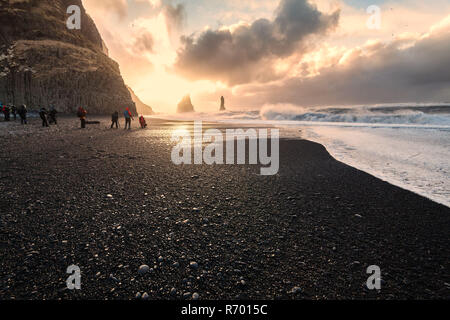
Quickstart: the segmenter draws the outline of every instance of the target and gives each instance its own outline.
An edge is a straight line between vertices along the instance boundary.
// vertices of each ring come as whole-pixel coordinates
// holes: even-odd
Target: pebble
[[[187,292],[183,294],[183,299],[187,300],[188,299],[193,295],[189,292]]]
[[[195,293],[192,295],[192,299],[195,300],[199,300],[199,296],[200,297],[198,293]]]
[[[177,294],[177,290],[174,288],[173,287],[170,291],[170,295],[173,296],[175,296]]]
[[[144,300],[148,300],[149,298],[149,296],[147,292],[146,292],[142,295],[142,299]]]
[[[110,274],[109,277],[110,280],[117,282],[119,282],[119,280],[112,274]]]
[[[190,264],[190,268],[194,269],[195,270],[199,269],[198,268],[198,263],[196,262],[191,262]]]
[[[142,275],[143,275],[150,271],[150,269],[148,265],[141,265],[139,268],[138,273]]]
[[[137,299],[141,299],[142,295],[140,292],[137,292],[135,298]]]
[[[295,287],[289,292],[293,294],[298,294],[302,292],[300,291],[302,291],[300,287]]]
[[[162,256],[160,256],[158,258],[158,262],[160,263],[164,261],[162,260],[164,260]]]

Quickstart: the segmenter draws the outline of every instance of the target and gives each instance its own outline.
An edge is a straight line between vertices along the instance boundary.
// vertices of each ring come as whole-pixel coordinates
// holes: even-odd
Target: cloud
[[[166,18],[166,22],[169,35],[173,36],[181,30],[185,22],[186,18],[186,10],[183,4],[173,5],[168,3],[163,6],[163,11]]]
[[[116,36],[117,34],[104,29],[102,35],[108,46],[109,51],[114,53],[113,59],[117,60],[119,62],[121,73],[123,74],[127,84],[132,85],[141,82],[144,75],[153,72],[154,66],[151,61],[149,61],[145,55],[137,53],[136,48],[129,45],[121,38]]]
[[[400,35],[390,42],[386,43],[371,41],[361,47],[357,47],[347,50],[336,63],[321,69],[318,75],[307,77],[299,75],[266,85],[250,85],[242,86],[234,91],[235,96],[249,104],[256,105],[284,103],[305,106],[365,104],[408,102],[450,102],[450,14],[446,19],[432,27],[428,33],[420,35]]]
[[[96,0],[83,0],[84,5],[98,10],[114,12],[120,19],[125,19],[128,13],[128,5],[126,0],[100,0],[102,1]]]
[[[144,31],[144,32],[137,36],[134,43],[133,50],[138,53],[146,53],[144,52],[152,53],[154,50],[154,39],[151,33]]]
[[[240,25],[233,28],[214,30],[208,30],[199,35],[196,39],[192,36],[182,38],[182,47],[178,52],[177,60],[174,66],[174,71],[190,79],[204,79],[219,80],[233,85],[257,81],[263,82],[270,80],[277,76],[274,64],[277,59],[287,58],[294,53],[298,54],[306,51],[306,40],[308,36],[324,34],[337,25],[339,18],[339,11],[329,14],[324,14],[306,0],[281,0],[273,20],[259,19],[250,24]]]

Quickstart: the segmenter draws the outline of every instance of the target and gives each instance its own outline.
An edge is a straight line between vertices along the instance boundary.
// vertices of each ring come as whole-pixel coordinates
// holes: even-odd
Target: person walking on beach
[[[53,124],[57,125],[57,119],[56,117],[58,112],[57,111],[53,105],[49,113],[49,123],[51,124],[55,123]]]
[[[14,117],[14,121],[16,121],[17,117],[17,109],[15,105],[12,105],[11,110],[12,113]]]
[[[86,126],[86,120],[87,112],[83,107],[79,107],[78,112],[77,110],[77,115],[80,119],[81,124],[81,128],[84,129]]]
[[[42,120],[42,126],[45,127],[49,127],[48,120],[47,118],[48,114],[47,110],[45,108],[41,108],[39,114],[39,115]]]
[[[18,113],[21,119],[21,123],[22,125],[27,124],[27,120],[26,118],[27,114],[27,110],[26,105],[23,105],[19,108]]]
[[[142,129],[144,129],[148,126],[147,125],[146,121],[143,115],[141,115],[139,119],[140,124]]]
[[[111,128],[112,130],[115,124],[116,128],[117,129],[118,129],[119,113],[117,111],[112,114],[112,121]]]
[[[128,130],[131,130],[131,120],[134,120],[133,116],[128,107],[127,107],[124,113],[125,121],[125,130],[126,130],[128,126]]]

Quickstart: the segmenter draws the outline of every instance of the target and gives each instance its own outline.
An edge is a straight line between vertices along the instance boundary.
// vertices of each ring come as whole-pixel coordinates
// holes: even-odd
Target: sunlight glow
[[[155,42],[155,48],[154,52],[146,53],[147,58],[153,63],[155,68],[153,72],[143,77],[144,82],[135,85],[137,94],[145,101],[154,107],[156,111],[175,112],[179,102],[185,95],[189,94],[193,97],[198,94],[208,92],[214,92],[223,85],[208,80],[202,81],[192,81],[181,77],[170,71],[170,67],[175,61],[177,54],[176,48],[180,44],[172,42],[166,26],[167,24],[164,14],[162,12],[154,18],[147,19],[141,18],[136,21],[136,27],[151,31]]]

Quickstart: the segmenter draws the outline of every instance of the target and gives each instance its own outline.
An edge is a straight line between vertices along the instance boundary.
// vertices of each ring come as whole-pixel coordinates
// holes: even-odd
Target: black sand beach
[[[170,159],[171,146],[170,133],[180,124],[153,122],[148,130],[110,130],[108,120],[80,131],[77,119],[61,119],[59,128],[41,129],[37,119],[24,131],[16,124],[1,124],[0,133],[1,164],[0,173],[0,299],[134,299],[137,293],[147,292],[150,299],[184,299],[196,293],[203,299],[450,299],[450,209],[419,196],[391,185],[333,159],[322,146],[305,140],[280,140],[280,174],[273,176],[259,176],[259,166],[242,165],[212,166],[203,165],[175,166]],[[368,265],[381,266],[383,282],[381,291],[370,291],[366,287]],[[66,290],[67,267],[73,264],[80,266],[82,274],[82,289],[75,291]],[[139,265],[148,264],[152,270],[143,276],[138,273]],[[190,262],[196,262],[199,268],[190,268]]]

